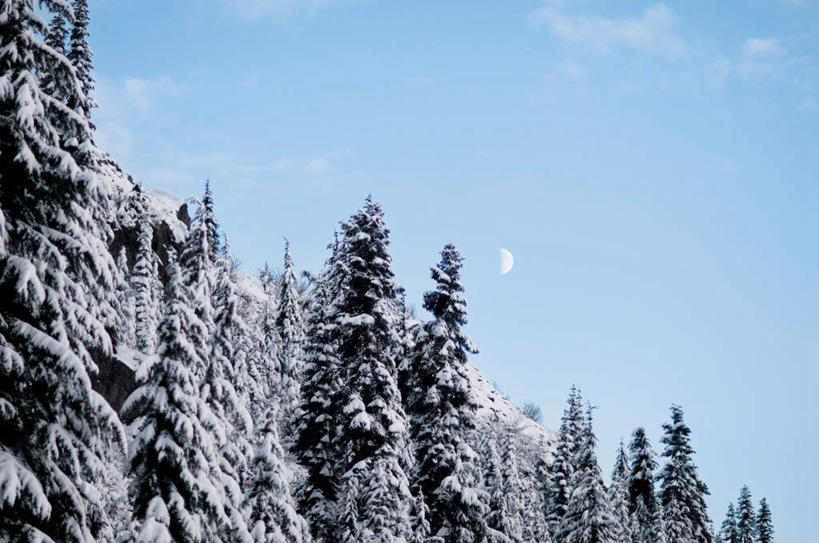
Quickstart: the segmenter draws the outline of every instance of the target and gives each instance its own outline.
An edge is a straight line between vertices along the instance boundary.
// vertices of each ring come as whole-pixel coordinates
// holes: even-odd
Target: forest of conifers
[[[180,228],[171,228],[148,190],[132,180],[94,141],[94,84],[87,1],[0,0],[0,542],[380,542],[731,543],[773,542],[771,512],[764,498],[757,507],[745,487],[720,526],[714,527],[706,507],[707,486],[698,475],[682,408],[672,405],[658,456],[641,427],[620,447],[612,476],[603,478],[596,454],[592,409],[573,387],[557,435],[519,419],[481,415],[486,399],[477,386],[467,357],[477,349],[463,332],[468,307],[460,275],[464,259],[451,243],[442,248],[423,299],[426,320],[412,315],[392,269],[389,232],[382,207],[368,196],[362,207],[340,223],[323,270],[299,276],[286,247],[280,274],[266,269],[253,278],[238,269],[218,225],[212,191],[180,210]]]

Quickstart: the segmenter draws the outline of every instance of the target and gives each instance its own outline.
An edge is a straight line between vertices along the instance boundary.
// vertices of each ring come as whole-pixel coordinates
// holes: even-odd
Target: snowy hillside
[[[479,406],[478,416],[485,422],[498,422],[505,426],[517,428],[522,435],[537,443],[543,440],[550,452],[556,441],[556,435],[554,431],[543,426],[523,415],[522,411],[503,396],[475,366],[468,364],[468,375]],[[145,190],[150,206],[148,213],[153,224],[166,224],[173,233],[174,242],[183,240],[187,231],[187,226],[179,217],[180,209],[186,205],[186,200],[165,191],[155,190]],[[235,275],[237,293],[242,300],[255,306],[247,309],[246,313],[251,314],[264,302],[265,294],[260,281],[257,277],[238,270]],[[126,175],[117,170],[112,177],[121,189],[132,186]],[[133,361],[133,356],[126,355],[122,357]]]

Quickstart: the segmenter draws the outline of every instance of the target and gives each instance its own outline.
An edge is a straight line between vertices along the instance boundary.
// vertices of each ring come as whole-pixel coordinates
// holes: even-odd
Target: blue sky
[[[555,1],[391,2],[382,0],[93,0],[92,42],[96,52],[98,140],[143,184],[185,196],[201,193],[204,178],[211,178],[221,222],[244,269],[253,272],[267,260],[278,265],[286,234],[299,267],[317,270],[336,222],[358,208],[368,192],[383,203],[392,232],[395,270],[416,306],[429,283],[428,270],[444,242],[453,241],[465,254],[471,335],[482,351],[473,361],[515,401],[541,404],[547,425],[556,426],[570,385],[576,383],[596,406],[601,461],[608,472],[618,440],[643,424],[656,445],[671,402],[684,405],[702,473],[712,490],[711,515],[718,524],[743,483],[771,502],[780,543],[815,538],[819,482],[816,387],[819,377],[819,182],[819,6],[813,1],[760,0],[653,2]],[[498,247],[513,251],[517,264],[509,275],[498,275]]]

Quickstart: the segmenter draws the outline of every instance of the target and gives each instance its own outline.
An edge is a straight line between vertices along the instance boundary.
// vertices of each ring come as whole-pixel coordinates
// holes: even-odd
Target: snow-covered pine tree
[[[113,346],[110,337],[85,293],[94,285],[113,292],[116,267],[92,214],[99,202],[97,179],[62,149],[60,128],[73,125],[77,132],[90,133],[88,125],[42,89],[37,74],[39,65],[58,66],[59,85],[77,90],[80,86],[67,59],[35,36],[46,34],[46,27],[29,0],[0,0],[0,233],[0,489],[0,540],[49,539],[65,542],[93,541],[102,527],[91,516],[102,507],[96,483],[106,465],[103,459],[112,446],[124,446],[124,435],[115,412],[91,387],[91,379],[97,368],[91,355],[111,356]],[[57,2],[45,2],[47,8],[54,8]]]
[[[341,365],[335,343],[336,325],[329,317],[340,277],[332,274],[339,271],[335,265],[337,243],[332,253],[325,264],[324,271],[315,281],[306,327],[303,374],[294,452],[299,462],[307,470],[306,478],[298,491],[300,510],[305,516],[316,540],[331,541],[330,534],[337,517],[335,506],[337,495],[341,458],[335,449],[337,430],[336,421],[340,419],[345,390],[342,385]],[[357,505],[354,523],[342,518],[343,525],[353,533],[357,532]],[[345,505],[353,505],[342,500],[340,514],[345,514]],[[353,479],[348,478],[348,491]]]
[[[73,12],[74,16],[72,28],[70,34],[68,57],[76,71],[76,75],[81,85],[82,94],[77,100],[68,104],[89,120],[91,109],[97,105],[91,96],[94,87],[93,68],[93,54],[89,42],[89,14],[87,0],[73,0]]]
[[[136,311],[133,290],[129,284],[128,279],[130,275],[125,248],[123,247],[120,251],[117,261],[117,266],[119,270],[119,280],[116,285],[116,292],[120,302],[121,311],[120,320],[121,325],[120,336],[120,341],[131,348],[135,348],[136,336]]]
[[[340,543],[356,543],[363,540],[358,520],[359,514],[359,503],[361,499],[361,485],[360,476],[365,477],[368,475],[362,471],[354,469],[347,472],[343,481],[339,494],[339,498],[337,507],[338,513],[338,518],[334,531],[339,534],[337,538]]]
[[[596,439],[592,424],[592,409],[589,405],[583,430],[578,445],[578,450],[574,460],[574,470],[571,476],[569,500],[565,515],[561,521],[556,540],[562,543],[617,543],[616,522],[611,512],[595,451]]]
[[[284,453],[280,443],[276,423],[277,417],[274,405],[266,411],[258,431],[258,446],[253,457],[250,477],[245,505],[248,517],[248,523],[254,543],[310,543],[310,534],[307,524],[297,511],[290,490],[289,483],[290,473],[284,461]]]
[[[565,514],[570,495],[570,482],[574,467],[574,459],[577,453],[579,444],[582,439],[583,416],[582,407],[582,397],[578,387],[572,386],[561,421],[561,425],[558,432],[558,439],[555,456],[550,471],[550,476],[547,511],[547,520],[554,539],[562,519]]]
[[[429,510],[424,497],[423,492],[419,489],[414,501],[411,519],[413,530],[413,536],[409,543],[427,543],[431,532],[431,527],[428,520]]]
[[[201,419],[213,419],[213,415],[199,394],[199,384],[193,369],[204,366],[197,343],[202,343],[208,332],[190,306],[190,293],[183,283],[172,250],[168,258],[166,313],[159,328],[159,345],[157,356],[144,359],[136,374],[138,387],[124,403],[123,412],[134,425],[128,458],[134,519],[138,523],[136,541],[146,543],[159,541],[180,543],[219,541],[223,525],[230,525],[232,520],[225,514],[223,490],[220,483],[212,478],[217,452],[211,433],[206,429]]]
[[[738,543],[755,543],[757,534],[756,521],[756,517],[750,491],[747,486],[743,486],[740,492],[736,512],[736,520]]]
[[[525,500],[526,506],[524,522],[524,541],[528,543],[551,543],[550,531],[546,520],[548,500],[550,455],[545,440],[541,435],[537,447],[533,450],[534,455],[531,464],[531,469],[526,479],[526,493]]]
[[[130,278],[131,288],[133,292],[135,323],[135,348],[142,353],[149,355],[154,353],[156,349],[157,324],[160,314],[154,291],[155,274],[156,270],[155,264],[156,256],[152,248],[153,231],[149,223],[145,221],[140,224],[138,234],[135,261]]]
[[[304,323],[293,263],[289,248],[289,242],[285,239],[285,251],[282,275],[278,288],[275,321],[278,338],[278,380],[277,393],[280,411],[280,426],[284,429],[285,435],[291,436],[300,396],[300,381],[302,370],[302,350],[304,339]],[[293,440],[289,436],[286,440],[289,447]]]
[[[658,466],[655,453],[652,449],[644,428],[637,428],[633,433],[629,449],[631,456],[631,467],[628,484],[629,496],[629,510],[634,515],[639,533],[644,534],[651,533],[657,506],[655,491],[654,474]]]
[[[463,260],[454,245],[448,243],[441,252],[441,262],[430,269],[437,288],[424,294],[424,308],[432,313],[433,319],[424,325],[415,345],[416,352],[407,371],[401,372],[405,377],[406,403],[417,462],[413,474],[413,487],[421,490],[427,499],[431,532],[449,542],[479,540],[484,529],[483,512],[475,490],[468,482],[469,464],[475,456],[468,443],[469,434],[474,431],[477,406],[466,371],[467,355],[478,351],[462,330],[467,321],[466,306],[460,276]]]
[[[666,535],[670,541],[684,543],[713,543],[714,538],[711,529],[711,521],[708,516],[705,498],[709,493],[707,486],[700,478],[692,458],[694,451],[690,444],[690,428],[684,423],[682,407],[672,404],[671,411],[671,424],[663,424],[664,434],[661,442],[665,445],[663,455],[667,460],[659,476],[660,486],[659,498],[662,504],[664,512]]]
[[[182,272],[183,282],[190,294],[190,304],[200,321],[205,325],[209,335],[212,331],[214,326],[212,300],[213,268],[209,253],[207,231],[202,217],[203,213],[200,205],[184,243],[179,260]],[[198,379],[202,379],[206,370],[205,366],[193,369]],[[203,363],[207,363],[207,348],[201,352],[199,358]]]
[[[206,232],[208,253],[211,260],[213,263],[221,252],[218,225],[215,215],[213,194],[210,188],[210,183],[207,179],[203,197],[200,208],[200,216],[199,218],[204,226]]]
[[[234,276],[235,267],[230,252],[226,236],[221,247],[222,252],[221,261],[217,261],[216,300],[217,321],[219,309],[230,306],[234,309],[229,310],[231,330],[230,336],[232,343],[229,359],[231,363],[230,378],[240,403],[253,419],[253,406],[250,400],[251,396],[250,391],[258,385],[258,375],[251,366],[252,356],[258,337],[246,322],[243,314],[239,309],[241,305],[236,293],[236,284]],[[219,301],[220,294],[226,300],[233,300],[228,303],[224,301]]]
[[[385,225],[381,206],[368,197],[363,208],[341,224],[343,236],[334,264],[337,269],[334,275],[341,277],[339,292],[328,317],[335,327],[333,337],[343,372],[342,381],[346,399],[338,421],[337,451],[341,453],[342,483],[349,476],[357,477],[363,470],[368,476],[361,481],[362,499],[359,504],[358,525],[360,539],[379,541],[405,541],[411,537],[409,514],[412,502],[407,475],[406,454],[408,447],[408,422],[402,406],[397,383],[397,369],[394,357],[397,334],[395,328],[400,318],[398,297],[399,287],[395,284],[389,251],[389,231]]]
[[[67,44],[68,32],[65,14],[59,9],[53,13],[53,14],[46,33],[45,40],[46,44],[50,46],[56,52],[64,56],[67,56]]]
[[[737,520],[735,508],[733,503],[729,503],[726,516],[722,523],[718,536],[722,543],[739,543],[739,536],[737,528]]]
[[[503,495],[500,501],[499,525],[494,527],[504,533],[510,542],[517,543],[523,540],[523,520],[522,485],[519,474],[517,452],[514,438],[511,429],[506,431],[501,458],[501,471],[500,476],[503,481]]]
[[[487,527],[487,536],[490,541],[495,540],[509,541],[502,529],[504,522],[502,518],[503,508],[503,500],[506,493],[502,473],[502,463],[495,431],[486,431],[482,437],[481,450],[483,490],[487,493],[486,521]]]
[[[622,439],[619,444],[611,479],[611,483],[608,489],[608,498],[613,517],[615,521],[615,535],[618,542],[630,543],[634,541],[634,524],[633,517],[629,510],[628,485],[630,468],[629,457]]]
[[[229,256],[218,262],[216,286],[213,293],[214,297],[215,317],[213,330],[209,343],[209,354],[205,376],[200,385],[200,394],[214,415],[211,421],[203,421],[205,428],[213,434],[216,447],[217,464],[214,468],[214,478],[220,482],[223,490],[225,511],[231,519],[233,526],[225,526],[225,540],[239,540],[246,535],[246,526],[240,510],[243,497],[241,486],[242,477],[247,467],[252,451],[249,439],[252,431],[251,417],[235,389],[236,373],[233,365],[235,344],[233,334],[238,317],[237,302],[230,274],[232,267]]]
[[[773,535],[774,531],[771,512],[768,504],[766,498],[763,497],[760,503],[758,514],[756,518],[757,531],[758,539],[758,543],[773,543],[774,541]]]
[[[66,47],[67,43],[68,33],[66,17],[62,10],[57,9],[53,14],[45,36],[45,43],[53,49],[57,53],[66,57],[67,53]],[[53,96],[57,88],[54,76],[51,71],[46,69],[40,75],[40,81],[42,89],[48,94]]]

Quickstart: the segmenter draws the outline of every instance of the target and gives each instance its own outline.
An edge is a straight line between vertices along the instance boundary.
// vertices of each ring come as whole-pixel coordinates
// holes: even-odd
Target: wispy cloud
[[[676,32],[677,16],[666,4],[656,4],[647,8],[638,16],[622,18],[609,18],[597,15],[583,14],[565,14],[552,2],[545,4],[529,16],[533,24],[544,24],[558,37],[567,42],[589,46],[602,51],[607,51],[620,47],[625,47],[642,52],[670,58],[677,58],[686,55],[690,45]]]
[[[774,37],[766,38],[750,38],[745,40],[742,47],[743,54],[748,57],[756,58],[778,56],[784,52],[778,38]]]
[[[129,77],[117,79],[110,79],[103,76],[98,78],[96,89],[96,97],[100,106],[95,113],[95,121],[97,126],[96,139],[99,145],[116,157],[125,158],[133,148],[135,137],[132,129],[153,112],[160,100],[182,96],[186,87],[170,77],[163,75],[151,78]]]
[[[602,58],[608,66],[615,61],[622,68],[617,71],[619,80],[609,83],[614,87],[641,90],[678,85],[717,89],[741,86],[752,93],[765,92],[769,97],[793,95],[794,91],[803,96],[816,96],[819,79],[815,55],[810,52],[816,41],[805,35],[774,35],[750,36],[738,42],[720,42],[720,37],[698,34],[666,3],[655,3],[631,15],[612,17],[604,13],[610,3],[592,1],[542,0],[540,7],[529,15],[530,24],[545,28],[564,45],[569,60],[555,63],[556,71],[568,79],[592,77],[597,70],[604,70],[608,67],[600,64]],[[646,61],[652,57],[659,60],[649,67]],[[799,110],[811,111],[809,102]],[[795,0],[775,0],[796,4]]]
[[[556,64],[557,69],[571,79],[581,79],[586,77],[588,72],[585,66],[573,60],[565,60]]]
[[[223,7],[238,17],[248,19],[255,19],[266,17],[281,19],[297,16],[310,16],[331,7],[355,2],[357,0],[219,0]]]

